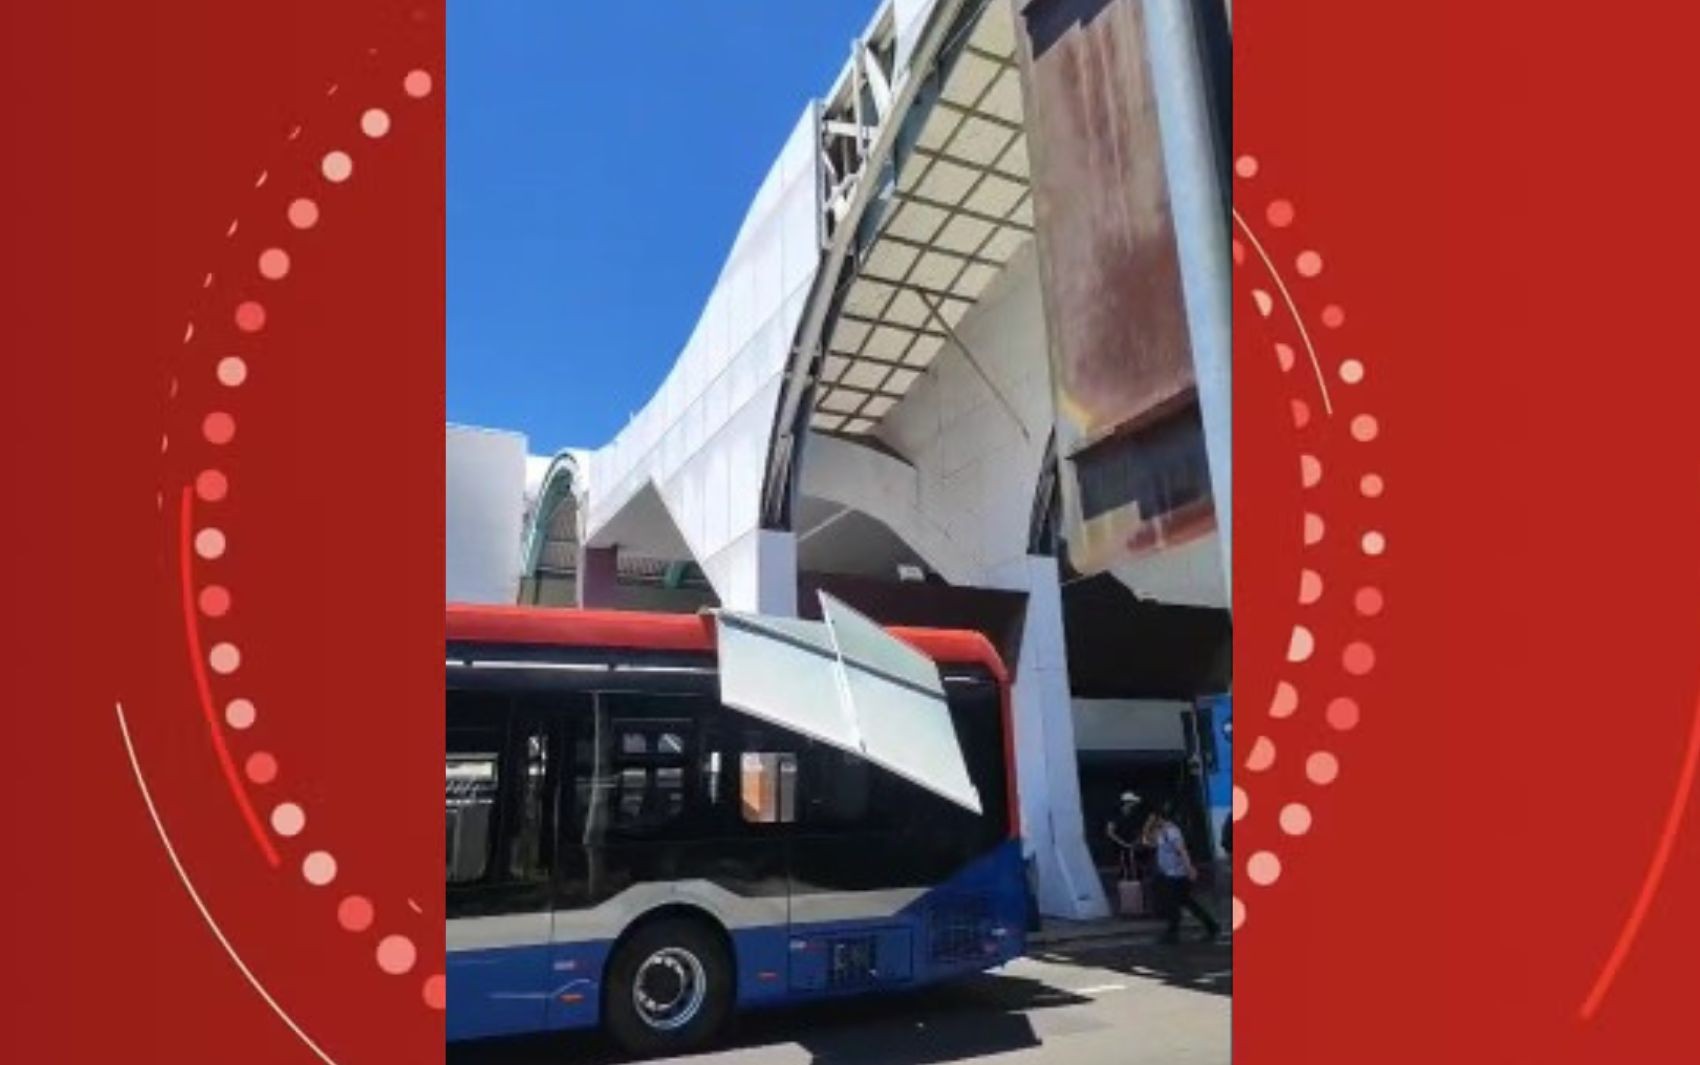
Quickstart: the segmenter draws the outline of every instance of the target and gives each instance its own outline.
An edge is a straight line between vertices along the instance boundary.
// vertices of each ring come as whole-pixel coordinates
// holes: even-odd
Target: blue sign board
[[[1215,757],[1207,761],[1208,770],[1207,783],[1209,803],[1212,808],[1228,807],[1231,803],[1232,775],[1232,699],[1230,693],[1200,701],[1200,722],[1209,728],[1211,735],[1205,742],[1207,750],[1213,748]]]

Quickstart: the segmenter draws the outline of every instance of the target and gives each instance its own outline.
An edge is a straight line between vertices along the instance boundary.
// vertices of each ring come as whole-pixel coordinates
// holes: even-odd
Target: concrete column
[[[1220,539],[1225,597],[1232,604],[1232,359],[1230,238],[1225,213],[1197,31],[1191,3],[1180,0],[1144,0],[1146,50],[1151,70],[1197,386]]]
[[[795,533],[760,529],[755,529],[738,538],[720,551],[702,561],[702,567],[725,609],[794,618],[797,614],[797,543]]]
[[[792,532],[764,530],[755,531],[755,611],[772,616],[796,617],[797,613],[797,592],[798,572],[796,535]]]
[[[578,607],[611,609],[616,605],[617,589],[617,570],[618,550],[617,546],[603,547],[581,547],[578,562]]]
[[[1025,851],[1037,866],[1039,907],[1044,915],[1082,920],[1106,915],[1110,911],[1085,841],[1065,644],[1059,572],[1055,558],[1031,555],[996,568],[988,584],[1027,593],[1028,600],[1013,698],[1017,776]]]

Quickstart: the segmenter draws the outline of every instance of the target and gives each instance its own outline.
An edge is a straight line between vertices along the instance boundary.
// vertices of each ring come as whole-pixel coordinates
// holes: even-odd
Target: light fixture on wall
[[[897,569],[897,574],[900,582],[909,583],[923,583],[925,579],[925,573],[921,566],[909,564],[898,564]]]

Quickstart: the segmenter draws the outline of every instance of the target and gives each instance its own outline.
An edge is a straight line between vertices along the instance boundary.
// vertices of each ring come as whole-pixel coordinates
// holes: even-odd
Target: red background
[[[1237,882],[1250,912],[1236,944],[1235,1060],[1255,1063],[1689,1061],[1700,1059],[1691,1027],[1700,918],[1700,812],[1693,807],[1640,936],[1593,1021],[1577,1013],[1625,920],[1670,805],[1700,688],[1695,619],[1700,590],[1700,426],[1692,319],[1694,146],[1681,113],[1695,97],[1692,27],[1676,8],[1579,10],[1534,3],[1403,5],[1293,0],[1237,6],[1236,147],[1262,161],[1258,179],[1235,185],[1241,213],[1262,212],[1267,190],[1292,198],[1298,216],[1284,254],[1308,245],[1323,253],[1325,290],[1349,315],[1331,345],[1363,358],[1369,370],[1358,390],[1383,427],[1373,447],[1389,487],[1370,509],[1389,538],[1378,572],[1388,604],[1364,629],[1378,651],[1376,670],[1356,686],[1364,723],[1337,743],[1342,775],[1315,803],[1316,825],[1304,840],[1286,840],[1254,798],[1236,852],[1275,847],[1286,865],[1272,888]],[[1236,323],[1238,756],[1263,724],[1287,631],[1299,558],[1291,450],[1269,446],[1292,436],[1266,350],[1250,347],[1244,305]],[[1298,723],[1322,709],[1303,678]],[[1274,772],[1303,780],[1283,749]],[[1339,619],[1318,627],[1321,648]]]
[[[5,702],[33,734],[9,739],[6,785],[15,836],[7,848],[8,1037],[0,1057],[21,1061],[167,1060],[299,1063],[315,1060],[240,976],[192,906],[149,821],[121,741],[113,704],[122,700],[147,780],[189,875],[238,952],[292,1017],[339,1063],[441,1060],[442,1016],[424,1004],[422,981],[442,968],[438,767],[441,733],[443,149],[441,3],[203,2],[34,5],[25,25],[10,4],[4,30],[9,224],[29,230],[7,298],[8,559],[24,683]],[[258,704],[259,722],[229,740],[239,764],[254,749],[276,756],[278,781],[249,787],[262,820],[283,799],[308,810],[299,840],[275,839],[283,865],[269,868],[244,827],[219,770],[190,678],[177,585],[176,509],[182,486],[207,464],[230,475],[229,498],[196,511],[229,535],[227,556],[196,568],[232,590],[229,617],[202,620],[206,643],[229,638],[244,651],[238,676],[214,683],[215,707],[240,694]],[[380,936],[406,934],[422,955],[412,973],[390,977],[374,960]],[[216,407],[235,414],[237,438],[215,454],[198,440],[201,414]],[[349,892],[372,900],[377,924],[360,934],[338,928],[337,901]],[[314,889],[299,872],[306,851],[322,847],[338,858],[336,883]],[[255,297],[268,308],[265,331],[248,339],[233,329],[234,304]],[[284,221],[287,202],[305,193],[321,205],[319,225],[298,233]],[[333,187],[317,171],[329,149],[346,149],[356,161],[352,179]],[[260,250],[276,244],[292,256],[289,277],[267,282],[255,269]],[[227,352],[247,359],[249,378],[238,390],[217,385],[212,369]],[[403,77],[415,67],[431,72],[438,90],[422,101],[403,93]],[[393,117],[381,140],[360,135],[360,112],[376,105]]]
[[[398,75],[416,64],[442,81],[441,4],[290,3],[8,4],[2,29],[8,284],[3,287],[13,728],[1,777],[12,833],[4,882],[10,983],[6,1056],[27,1061],[129,1060],[300,1062],[310,1060],[208,935],[170,869],[130,776],[112,704],[124,700],[149,779],[186,865],[243,955],[297,1019],[343,1062],[436,1060],[439,1018],[423,1008],[418,981],[441,950],[435,765],[440,741],[442,144],[440,91],[418,108],[393,95]],[[1694,96],[1691,29],[1668,7],[1580,14],[1530,2],[1425,6],[1291,0],[1238,6],[1236,145],[1263,166],[1241,207],[1260,210],[1268,189],[1292,198],[1299,223],[1271,251],[1288,256],[1310,244],[1325,254],[1328,297],[1350,313],[1331,343],[1350,345],[1371,368],[1357,395],[1384,426],[1373,452],[1389,487],[1374,515],[1390,539],[1375,572],[1387,610],[1367,623],[1342,610],[1332,585],[1310,619],[1323,651],[1287,672],[1280,661],[1299,608],[1295,431],[1268,351],[1238,350],[1239,740],[1254,735],[1276,677],[1293,675],[1305,696],[1291,728],[1311,728],[1347,626],[1377,647],[1377,668],[1352,685],[1364,722],[1336,744],[1342,776],[1314,801],[1316,824],[1300,841],[1283,838],[1257,795],[1307,787],[1287,744],[1269,780],[1256,782],[1238,852],[1278,848],[1281,880],[1259,889],[1239,877],[1249,917],[1237,940],[1236,1052],[1246,1062],[1683,1061],[1694,1058],[1685,963],[1700,942],[1700,827],[1692,809],[1660,892],[1597,1017],[1577,1012],[1619,933],[1658,839],[1696,710],[1696,349],[1688,326],[1695,224],[1685,208],[1695,169],[1685,110]],[[156,493],[180,483],[209,356],[229,342],[230,278],[251,277],[265,218],[274,228],[285,180],[305,181],[327,130],[358,144],[354,179],[324,196],[325,222],[292,241],[296,273],[267,291],[272,316],[236,413],[229,624],[248,652],[242,680],[265,695],[258,730],[310,812],[310,834],[341,857],[340,880],[377,902],[380,926],[415,934],[426,962],[410,977],[387,977],[372,962],[373,939],[334,926],[334,897],[264,866],[231,806],[197,714]],[[382,144],[352,133],[357,109],[386,91],[397,127]],[[307,128],[292,148],[281,139],[295,121]]]

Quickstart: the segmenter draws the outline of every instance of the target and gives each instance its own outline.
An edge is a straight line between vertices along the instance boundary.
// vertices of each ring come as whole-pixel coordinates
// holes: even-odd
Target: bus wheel
[[[668,918],[640,927],[618,950],[609,966],[603,993],[606,1024],[611,1035],[627,1052],[644,1055],[691,1050],[704,1044],[720,1031],[730,1011],[734,993],[732,965],[719,935],[699,920]]]

